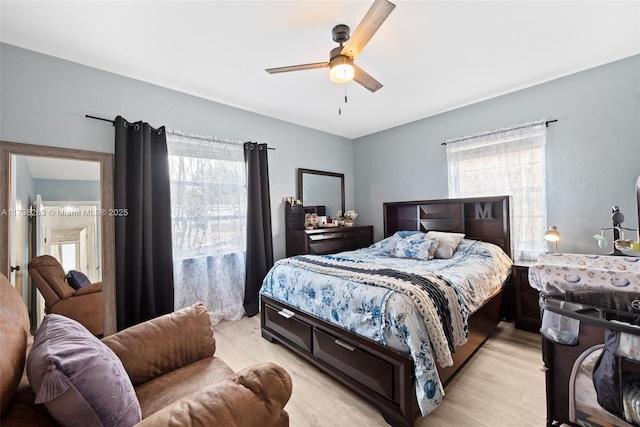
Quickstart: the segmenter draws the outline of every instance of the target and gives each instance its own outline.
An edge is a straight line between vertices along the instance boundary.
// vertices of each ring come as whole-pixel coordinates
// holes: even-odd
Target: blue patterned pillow
[[[395,244],[399,238],[397,236],[393,235],[391,236],[386,238],[382,240],[375,243],[368,248],[381,251],[385,248],[386,248],[392,241],[395,248]]]
[[[412,230],[405,230],[403,231],[397,231],[397,232],[393,234],[402,238],[408,238],[406,237],[418,238],[422,237],[426,234],[423,232]]]
[[[382,252],[388,255],[394,256],[394,251],[398,242],[402,240],[413,240],[422,239],[425,235],[425,233],[413,231],[399,231],[393,234],[389,239],[387,243],[380,248],[381,252]]]
[[[409,258],[421,260],[429,260],[433,259],[438,246],[438,241],[429,239],[424,239],[420,238],[414,239],[409,237],[398,241],[392,255],[401,258]]]
[[[425,233],[411,230],[406,231],[396,231],[393,235],[386,238],[370,246],[370,249],[378,250],[384,254],[392,256],[396,246],[399,241],[406,238],[411,239],[422,239],[425,235]]]

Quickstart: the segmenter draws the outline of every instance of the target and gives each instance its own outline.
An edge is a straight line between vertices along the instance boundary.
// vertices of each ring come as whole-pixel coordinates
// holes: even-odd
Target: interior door
[[[45,215],[36,215],[36,245],[35,256],[37,256],[45,254],[45,244],[46,243],[45,236],[45,230],[44,223]],[[40,194],[36,194],[36,212],[42,213],[46,213],[43,203],[42,199]]]
[[[34,257],[45,254],[45,245],[44,222],[46,211],[43,204],[42,199],[40,194],[36,194],[36,205],[35,209],[36,214],[35,219],[35,250]],[[32,324],[34,324],[36,329],[38,328],[44,317],[45,304],[44,299],[39,291],[35,293],[35,315],[32,319]]]
[[[9,253],[10,261],[10,271],[9,280],[20,292],[20,287],[17,286],[16,279],[16,272],[17,262],[18,254],[17,242],[19,239],[17,238],[16,215],[8,215],[9,219],[10,241]],[[11,171],[10,176],[11,190],[10,194],[14,196],[10,200],[11,205],[10,207],[10,211],[15,213],[17,208],[16,185],[16,168],[17,164],[15,158],[12,158],[10,169]]]
[[[18,164],[14,158],[11,164],[11,190],[10,207],[11,209],[9,217],[11,242],[10,249],[10,269],[9,280],[14,285],[25,301],[27,301],[29,296],[29,280],[27,266],[30,259],[29,247],[28,243],[29,237],[29,216],[30,212],[29,197],[28,193],[23,184],[18,178],[17,168]]]
[[[91,274],[89,266],[88,257],[87,251],[89,247],[87,243],[88,237],[87,228],[85,228],[80,231],[79,242],[79,249],[77,252],[79,260],[78,264],[80,271],[84,272],[88,276],[92,275]]]

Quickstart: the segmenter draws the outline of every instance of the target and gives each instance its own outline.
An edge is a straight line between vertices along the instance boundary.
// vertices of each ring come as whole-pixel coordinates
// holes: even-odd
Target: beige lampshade
[[[545,233],[544,238],[546,241],[553,242],[554,244],[554,253],[556,254],[558,253],[557,248],[558,250],[558,242],[560,239],[560,234],[557,229],[556,225],[552,225]]]
[[[560,234],[557,229],[558,228],[554,225],[553,225],[545,232],[544,239],[551,242],[556,242],[560,240]]]

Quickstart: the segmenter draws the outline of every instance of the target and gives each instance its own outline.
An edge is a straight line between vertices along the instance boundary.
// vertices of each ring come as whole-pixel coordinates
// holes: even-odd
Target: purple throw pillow
[[[83,287],[91,285],[91,283],[87,276],[83,273],[79,271],[75,270],[71,270],[67,273],[66,278],[67,282],[73,289],[77,290]]]
[[[36,334],[32,349],[28,355],[26,369],[31,386],[36,396],[36,403],[43,403],[53,418],[62,426],[85,426],[90,425],[113,426],[131,426],[141,421],[141,409],[131,381],[121,362],[114,352],[89,332],[84,326],[69,318],[55,314],[47,314]]]

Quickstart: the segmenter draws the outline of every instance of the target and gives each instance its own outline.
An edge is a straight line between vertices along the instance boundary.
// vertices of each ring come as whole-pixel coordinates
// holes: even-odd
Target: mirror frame
[[[310,169],[298,168],[298,190],[297,199],[302,201],[304,207],[303,188],[303,175],[307,174],[336,177],[340,178],[341,188],[341,209],[344,214],[345,210],[345,178],[344,174],[315,170]]]
[[[0,170],[6,171],[0,174],[0,206],[10,207],[11,193],[11,155],[20,155],[38,157],[46,157],[97,162],[100,166],[100,175],[101,207],[108,212],[113,208],[113,154],[108,153],[19,143],[0,141]],[[102,269],[104,325],[104,337],[116,333],[116,302],[115,295],[114,218],[104,214],[101,218],[102,252]],[[0,216],[0,272],[9,278],[10,264],[9,249],[11,241],[11,233],[8,215]]]

